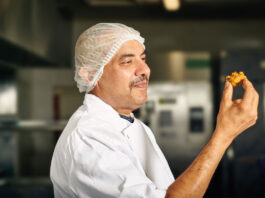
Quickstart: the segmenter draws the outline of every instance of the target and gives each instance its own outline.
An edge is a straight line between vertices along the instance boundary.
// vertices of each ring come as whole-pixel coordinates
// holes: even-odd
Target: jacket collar
[[[120,117],[117,111],[113,109],[110,105],[104,102],[103,100],[96,96],[92,94],[86,94],[85,97],[84,101],[84,105],[87,107],[87,111],[91,114],[92,114],[94,118],[101,120],[102,122],[106,122],[110,124],[116,128],[117,130],[122,131],[128,127],[129,127],[131,123],[130,123],[126,120]],[[132,116],[134,115],[132,114],[131,114]]]

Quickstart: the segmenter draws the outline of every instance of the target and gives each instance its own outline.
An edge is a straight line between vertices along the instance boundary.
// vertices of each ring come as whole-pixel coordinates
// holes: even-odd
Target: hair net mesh
[[[75,48],[75,76],[74,78],[76,82],[80,92],[88,92],[92,90],[102,75],[104,67],[114,56],[125,42],[131,40],[136,40],[142,44],[145,49],[144,38],[141,37],[139,32],[130,27],[122,24],[116,23],[100,23],[93,26],[82,33],[78,39]],[[83,70],[87,76],[87,80],[84,80],[79,74],[80,68],[83,68]]]

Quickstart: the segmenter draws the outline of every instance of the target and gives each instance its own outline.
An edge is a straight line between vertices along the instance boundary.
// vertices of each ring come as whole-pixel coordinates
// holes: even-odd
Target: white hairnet
[[[145,49],[144,38],[141,37],[139,32],[125,25],[117,23],[100,23],[91,27],[81,34],[77,41],[75,48],[75,80],[80,92],[88,92],[93,89],[97,82],[100,78],[102,76],[104,67],[114,56],[125,42],[131,40],[136,40],[142,44]],[[80,68],[83,68],[83,71],[85,71],[86,79],[88,80],[84,80],[79,74]]]

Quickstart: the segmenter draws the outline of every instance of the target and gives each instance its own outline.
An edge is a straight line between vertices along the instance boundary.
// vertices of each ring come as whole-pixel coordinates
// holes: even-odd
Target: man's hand
[[[233,88],[230,82],[226,82],[225,88],[223,92],[223,97],[221,101],[219,112],[217,118],[217,123],[216,127],[215,134],[221,140],[232,142],[234,138],[248,128],[255,124],[258,117],[258,112],[257,114],[259,100],[259,96],[252,84],[247,78],[243,82],[244,93],[243,98],[232,101],[233,92]]]
[[[193,162],[169,187],[167,191],[166,198],[201,198],[206,191],[210,181],[224,153],[235,137],[248,128],[256,123],[257,117],[257,112],[259,97],[251,82],[246,79],[243,82],[243,87],[245,90],[243,98],[232,101],[233,89],[231,84],[227,82],[223,93],[223,97],[220,106],[219,113],[217,117],[217,125],[212,137],[208,143],[203,149]]]

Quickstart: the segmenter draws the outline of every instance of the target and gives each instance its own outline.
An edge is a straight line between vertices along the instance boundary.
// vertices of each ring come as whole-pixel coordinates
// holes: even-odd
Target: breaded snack
[[[243,80],[247,78],[246,77],[244,73],[242,72],[236,73],[238,72],[233,72],[230,77],[229,74],[227,77],[226,75],[226,80],[230,82],[234,88],[235,87],[236,87],[242,84]]]

